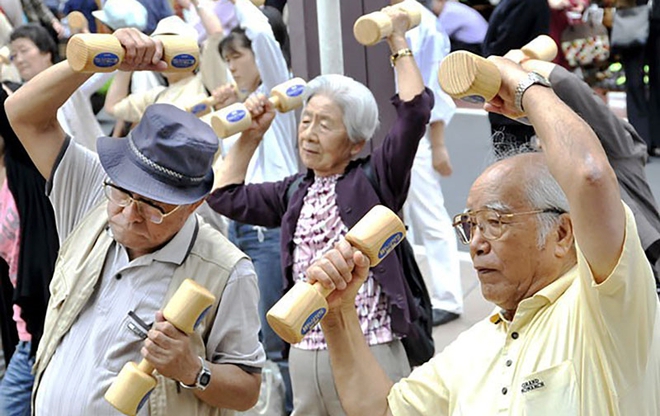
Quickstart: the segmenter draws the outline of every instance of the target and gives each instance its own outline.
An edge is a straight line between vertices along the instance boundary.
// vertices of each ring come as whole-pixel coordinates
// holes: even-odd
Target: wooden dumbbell
[[[194,104],[186,107],[185,106],[184,110],[193,114],[197,116],[197,117],[201,117],[214,111],[214,106],[219,103],[217,99],[212,95],[211,95]],[[238,97],[239,93],[240,93],[236,84],[231,85]]]
[[[498,94],[501,84],[500,74],[495,64],[482,57],[466,51],[456,51],[448,55],[441,63],[438,74],[438,78],[441,88],[449,95],[454,98],[461,98],[477,96],[489,101]],[[540,35],[517,51],[512,51],[505,55],[515,61],[519,62],[526,58],[550,61],[557,55],[557,46],[553,39],[546,35]]]
[[[243,131],[251,125],[251,114],[243,103],[235,103],[211,114],[211,125],[218,137],[222,138],[226,138],[235,134]],[[306,82],[301,78],[295,78],[278,85],[271,90],[269,100],[276,109],[281,112],[287,112],[299,107],[302,105],[302,100]]]
[[[393,29],[392,22],[390,16],[381,10],[367,14],[357,19],[353,28],[354,36],[359,43],[366,46],[374,45],[391,34]],[[418,26],[421,20],[421,12],[416,4],[405,1],[392,6],[391,7],[402,9],[407,14],[409,22],[408,26],[408,30]]]
[[[69,64],[74,71],[86,73],[95,72],[112,72],[120,65],[124,58],[125,52],[118,39],[110,34],[77,34],[70,38],[67,44],[66,54]],[[199,49],[196,38],[174,35],[159,35],[154,37],[161,40],[163,44],[163,59],[168,65],[167,72],[189,72],[194,70],[199,62]]]
[[[156,379],[152,374],[155,368],[145,358],[138,364],[131,362],[125,364],[115,380],[105,394],[104,397],[111,405],[124,414],[134,416],[146,402],[151,392],[156,385]],[[163,314],[166,320],[184,333],[189,334],[193,332],[196,325],[200,322],[215,300],[214,294],[190,279],[186,279],[177,290],[163,310]]]
[[[88,21],[86,17],[81,12],[77,11],[71,11],[67,16],[68,26],[72,35],[74,35],[88,30]]]
[[[318,282],[311,284],[304,282],[298,282],[267,312],[267,320],[272,329],[284,340],[292,344],[300,342],[304,337],[326,314],[328,307],[326,299],[332,291],[325,288]],[[354,247],[358,249],[369,258],[371,267],[375,266],[405,238],[406,229],[398,216],[388,208],[381,205],[376,205],[346,233],[345,239]]]
[[[0,64],[5,65],[7,65],[11,63],[11,52],[9,47],[5,45],[0,48]]]

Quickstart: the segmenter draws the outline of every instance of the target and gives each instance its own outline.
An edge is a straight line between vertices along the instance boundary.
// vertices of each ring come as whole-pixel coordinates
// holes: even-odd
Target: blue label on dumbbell
[[[197,319],[194,325],[193,329],[197,328],[197,327],[201,322],[204,317],[209,310],[210,308],[210,306],[203,311]]]
[[[378,258],[381,259],[391,252],[401,241],[404,237],[402,232],[397,232],[388,238],[383,244],[379,250],[378,254]]]
[[[304,85],[297,84],[299,85],[294,85],[290,87],[286,90],[286,95],[289,97],[296,97],[302,94],[305,88]]]
[[[239,121],[243,119],[246,115],[246,111],[241,109],[237,109],[237,110],[232,111],[227,114],[226,119],[229,122],[234,123]]]
[[[461,97],[461,101],[462,100],[466,102],[477,104],[482,104],[486,101],[485,100],[483,97],[476,95],[471,95],[469,96]]]
[[[173,57],[171,61],[171,65],[176,68],[188,68],[194,66],[196,62],[196,58],[189,54],[180,54]]]
[[[145,403],[148,401],[150,395],[153,391],[153,389],[152,389],[147,392],[138,405],[138,406],[135,413],[137,414]]]
[[[115,54],[108,52],[104,52],[96,55],[93,59],[93,63],[96,67],[105,68],[111,67],[119,63],[119,57]]]
[[[304,335],[308,333],[324,316],[326,313],[326,308],[319,308],[311,314],[303,324],[301,328],[301,334]]]
[[[197,114],[201,112],[206,110],[208,106],[205,104],[201,103],[192,107],[191,112],[193,114]]]

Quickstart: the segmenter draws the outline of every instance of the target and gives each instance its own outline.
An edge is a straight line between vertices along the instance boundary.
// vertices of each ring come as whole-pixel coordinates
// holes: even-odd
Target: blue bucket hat
[[[194,203],[205,197],[211,190],[214,177],[212,167],[214,156],[218,148],[218,139],[211,127],[192,114],[168,104],[154,104],[148,107],[139,123],[126,138],[98,137],[97,142],[97,149],[102,166],[113,183],[127,190],[158,202],[180,205]]]

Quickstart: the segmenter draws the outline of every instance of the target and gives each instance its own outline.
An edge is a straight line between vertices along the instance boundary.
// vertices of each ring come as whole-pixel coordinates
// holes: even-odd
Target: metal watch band
[[[398,59],[404,56],[413,56],[413,55],[412,51],[408,48],[404,48],[399,50],[391,55],[390,58],[391,66],[394,67]]]
[[[527,89],[533,85],[542,85],[546,87],[550,87],[551,86],[549,82],[546,78],[539,74],[535,72],[530,72],[524,80],[520,81],[516,88],[515,93],[515,105],[518,111],[524,114],[524,110],[522,102],[524,94]]]
[[[188,385],[178,380],[180,386],[186,389],[194,389],[203,391],[207,388],[210,382],[210,376],[211,374],[205,360],[200,356],[198,357],[202,366],[196,378],[194,385]]]

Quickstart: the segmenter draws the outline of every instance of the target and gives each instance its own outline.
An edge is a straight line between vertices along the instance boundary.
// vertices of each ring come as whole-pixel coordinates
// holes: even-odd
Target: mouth
[[[495,271],[497,270],[484,267],[475,267],[477,274],[482,275],[491,274],[489,273],[497,272]]]

